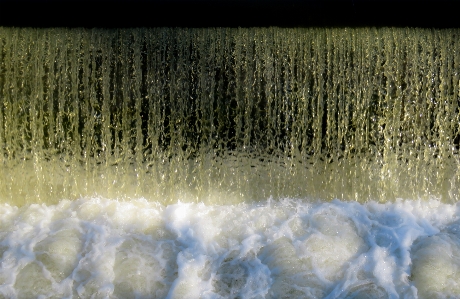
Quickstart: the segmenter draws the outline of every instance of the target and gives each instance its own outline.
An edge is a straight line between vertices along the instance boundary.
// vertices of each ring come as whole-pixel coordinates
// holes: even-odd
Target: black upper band
[[[191,27],[231,27],[274,26],[288,27],[331,26],[371,26],[426,27],[442,28],[459,26],[460,20],[457,5],[460,1],[450,0],[385,0],[219,0],[81,0],[0,0],[0,26],[64,27],[138,27],[176,26]]]

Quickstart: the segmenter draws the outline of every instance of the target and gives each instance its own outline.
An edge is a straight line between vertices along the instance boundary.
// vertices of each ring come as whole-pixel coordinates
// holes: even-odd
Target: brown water
[[[0,201],[16,205],[39,202],[51,203],[93,195],[115,198],[145,198],[166,204],[180,200],[203,201],[209,203],[230,203],[288,197],[328,200],[332,199],[392,201],[396,198],[422,198],[435,197],[446,202],[457,202],[459,195],[459,147],[460,47],[459,30],[401,29],[390,28],[284,29],[280,28],[214,29],[175,29],[167,28],[119,30],[0,28]]]

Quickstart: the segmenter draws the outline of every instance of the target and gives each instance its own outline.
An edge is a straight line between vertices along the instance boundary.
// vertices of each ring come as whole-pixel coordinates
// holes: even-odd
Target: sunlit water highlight
[[[369,202],[365,204],[337,201],[326,203],[307,203],[303,200],[268,201],[259,203],[230,205],[208,205],[197,203],[179,203],[166,206],[140,199],[127,202],[96,198],[86,198],[48,206],[36,204],[21,208],[14,207],[4,204],[0,207],[1,233],[0,294],[5,298],[452,298],[460,296],[460,210],[458,205],[444,204],[436,200],[422,201],[399,201],[383,204]]]

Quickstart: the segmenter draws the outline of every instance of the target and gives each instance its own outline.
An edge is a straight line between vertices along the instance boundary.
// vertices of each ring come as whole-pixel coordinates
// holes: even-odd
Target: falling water
[[[327,29],[233,28],[182,29],[174,28],[105,30],[0,28],[0,165],[1,239],[0,293],[6,298],[59,297],[142,298],[240,298],[280,298],[284,295],[305,298],[359,298],[365,294],[378,299],[404,294],[405,298],[459,294],[460,245],[457,222],[460,181],[459,155],[460,133],[460,30],[348,28]]]
[[[55,203],[58,199],[97,194],[108,197],[146,197],[167,203],[184,194],[195,200],[204,200],[207,194],[224,193],[237,200],[295,197],[388,201],[397,198],[421,198],[433,196],[449,202],[458,200],[459,84],[460,55],[457,30],[371,29],[155,29],[113,30],[18,29],[2,28],[0,34],[0,91],[2,98],[0,133],[2,179],[0,185],[1,201],[19,204],[37,202]]]

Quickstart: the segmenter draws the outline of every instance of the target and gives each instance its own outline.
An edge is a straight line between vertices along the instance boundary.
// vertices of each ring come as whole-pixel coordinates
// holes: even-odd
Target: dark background
[[[333,26],[337,27],[346,26],[370,26],[427,27],[436,28],[459,27],[460,21],[459,0],[435,0],[429,1],[417,0],[276,0],[92,0],[0,0],[0,26],[63,27],[145,27],[168,26],[191,27],[230,27],[275,26],[286,27]]]

